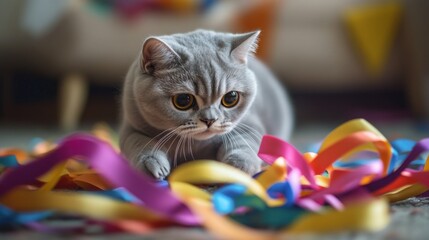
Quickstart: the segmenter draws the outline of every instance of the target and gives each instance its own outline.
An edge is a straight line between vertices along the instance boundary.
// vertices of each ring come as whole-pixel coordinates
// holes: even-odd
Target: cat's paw
[[[230,165],[235,167],[253,176],[255,174],[261,171],[261,165],[262,163],[260,159],[256,156],[245,151],[237,151],[237,152],[229,154],[228,154],[222,162],[223,162]]]
[[[138,166],[138,167],[151,176],[158,180],[162,180],[166,178],[169,175],[170,171],[170,164],[166,157],[164,156],[154,156],[150,155],[148,156],[142,156],[139,161]]]

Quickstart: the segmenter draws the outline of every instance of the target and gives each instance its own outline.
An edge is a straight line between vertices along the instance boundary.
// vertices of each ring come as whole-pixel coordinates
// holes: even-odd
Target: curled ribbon
[[[214,234],[224,238],[237,239],[269,239],[283,238],[285,234],[307,232],[327,232],[349,230],[361,230],[374,231],[382,229],[389,221],[388,201],[396,201],[423,193],[429,189],[429,164],[421,155],[429,150],[429,138],[418,141],[398,140],[391,143],[376,129],[362,118],[347,122],[334,130],[326,137],[317,153],[300,153],[293,145],[272,136],[264,136],[260,147],[259,156],[270,165],[254,178],[228,165],[212,160],[198,160],[181,165],[172,172],[168,180],[168,185],[157,183],[130,167],[125,159],[105,141],[109,135],[98,133],[104,140],[85,134],[74,134],[64,139],[52,150],[25,164],[22,158],[26,153],[15,150],[4,151],[0,156],[0,165],[6,169],[0,177],[0,203],[4,205],[8,217],[12,216],[12,211],[51,213],[52,211],[77,214],[107,224],[112,224],[123,231],[145,233],[151,228],[172,225],[203,226]],[[45,215],[31,216],[25,224],[33,229],[47,229],[33,222]],[[202,184],[217,185],[213,192],[197,187]],[[91,191],[57,191],[55,190],[77,188]],[[77,164],[76,160],[86,163],[90,169]],[[15,159],[13,152],[19,154],[20,161]],[[413,163],[418,169],[408,168]],[[369,160],[360,158],[368,156]],[[122,190],[111,190],[118,187]]]
[[[0,181],[0,196],[21,185],[30,184],[38,177],[47,172],[51,168],[64,161],[73,157],[77,157],[85,160],[107,180],[113,185],[125,188],[143,202],[145,207],[164,216],[183,224],[190,225],[198,224],[199,221],[192,212],[167,189],[158,187],[150,178],[137,172],[129,166],[127,161],[123,157],[119,155],[106,143],[101,141],[96,138],[89,135],[79,134],[75,134],[64,139],[54,150],[34,161],[15,169],[2,177]]]

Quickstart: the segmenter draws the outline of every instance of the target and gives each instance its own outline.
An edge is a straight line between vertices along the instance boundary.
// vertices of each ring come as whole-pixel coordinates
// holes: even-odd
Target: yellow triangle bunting
[[[390,2],[381,3],[355,7],[347,10],[345,15],[346,19],[346,23],[351,36],[355,43],[357,48],[361,55],[369,73],[374,76],[380,74],[384,66],[398,28],[402,10],[402,6],[397,2],[390,1]]]

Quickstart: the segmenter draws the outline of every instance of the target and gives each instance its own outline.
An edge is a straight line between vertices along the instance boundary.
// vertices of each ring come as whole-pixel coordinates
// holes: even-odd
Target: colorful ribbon
[[[94,170],[98,171],[103,177],[113,185],[119,187],[124,187],[143,202],[145,207],[164,216],[186,225],[194,225],[199,223],[198,218],[190,212],[188,208],[167,189],[158,187],[150,178],[137,172],[136,170],[132,169],[126,160],[115,152],[107,143],[101,141],[96,138],[89,135],[79,134],[75,134],[66,138],[59,144],[57,148],[45,155],[4,175],[0,181],[0,196],[21,185],[30,184],[37,178],[48,172],[51,168],[73,157],[81,158],[88,162]]]
[[[134,170],[109,142],[109,136],[99,132],[97,137],[85,134],[75,134],[65,138],[47,153],[38,153],[36,158],[28,162],[21,157],[27,154],[17,150],[0,151],[0,164],[5,170],[0,177],[0,203],[4,205],[4,219],[15,219],[14,222],[41,231],[55,231],[35,222],[54,212],[78,214],[97,223],[115,227],[105,228],[136,233],[146,233],[152,229],[170,225],[203,226],[214,234],[224,238],[239,239],[253,239],[280,238],[289,233],[358,230],[374,231],[382,229],[389,221],[388,201],[392,202],[419,195],[429,189],[429,165],[422,154],[429,150],[429,138],[418,141],[398,140],[391,143],[377,130],[363,119],[356,119],[346,123],[331,132],[322,143],[318,152],[302,154],[290,144],[272,136],[264,136],[260,147],[259,156],[270,165],[254,178],[231,166],[212,160],[199,160],[184,164],[173,170],[168,179],[168,184],[155,182],[143,174]],[[216,185],[215,190],[208,193],[201,185]],[[63,192],[56,189],[80,190]]]

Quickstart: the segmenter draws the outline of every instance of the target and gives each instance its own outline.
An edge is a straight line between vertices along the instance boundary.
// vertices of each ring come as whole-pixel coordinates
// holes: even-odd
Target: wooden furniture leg
[[[67,131],[74,130],[78,127],[81,116],[85,107],[88,94],[88,83],[84,77],[79,74],[74,73],[68,75],[61,81],[59,89],[60,107],[60,128]]]

